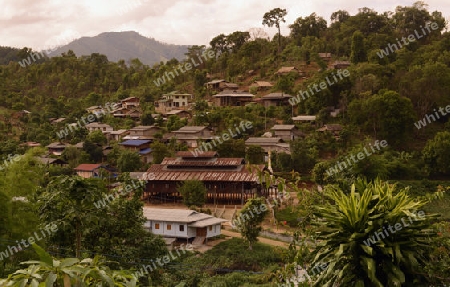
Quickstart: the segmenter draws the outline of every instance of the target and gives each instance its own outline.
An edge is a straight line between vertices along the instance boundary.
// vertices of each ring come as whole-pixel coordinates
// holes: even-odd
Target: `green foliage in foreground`
[[[426,276],[420,272],[427,262],[431,241],[436,235],[430,228],[429,219],[436,216],[426,214],[423,218],[417,215],[428,201],[425,197],[416,199],[410,196],[407,188],[399,190],[396,186],[379,180],[372,182],[357,180],[351,187],[351,191],[348,195],[340,188],[329,186],[324,194],[334,203],[318,208],[316,215],[320,220],[315,223],[323,226],[318,238],[320,242],[315,251],[315,258],[312,266],[327,264],[326,270],[321,273],[314,286],[333,286],[338,283],[342,286],[395,286],[418,286],[426,283]],[[408,225],[402,223],[400,231],[395,227],[394,232],[385,231],[383,236],[376,237],[376,232],[380,233],[390,225],[400,224],[407,220]],[[375,238],[375,242],[367,239]],[[411,217],[412,223],[408,222]]]
[[[282,249],[269,246],[258,242],[254,244],[252,251],[249,251],[247,243],[242,238],[233,238],[220,243],[214,247],[214,248],[196,256],[192,256],[185,259],[181,262],[180,266],[170,271],[170,274],[166,274],[165,282],[182,282],[186,284],[185,286],[217,286],[213,284],[222,284],[225,282],[230,285],[216,285],[219,286],[248,286],[235,284],[244,284],[244,282],[258,284],[266,283],[276,281],[274,270],[283,265],[282,258]],[[168,284],[162,286],[176,286]],[[270,285],[261,285],[264,286],[272,286]]]
[[[27,268],[19,270],[12,274],[6,279],[0,279],[0,286],[17,286],[26,287],[49,286],[61,287],[78,286],[105,286],[132,287],[136,286],[137,279],[130,271],[120,270],[121,271],[112,270],[106,266],[105,261],[98,257],[80,260],[76,258],[67,258],[60,260],[53,258],[40,247],[33,243],[33,248],[40,257],[40,261],[29,261],[21,263],[29,266]]]

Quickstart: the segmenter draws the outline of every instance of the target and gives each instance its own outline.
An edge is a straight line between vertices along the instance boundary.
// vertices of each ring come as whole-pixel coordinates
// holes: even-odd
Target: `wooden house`
[[[147,139],[152,140],[154,139],[154,135],[158,133],[161,133],[162,129],[161,128],[157,126],[152,125],[150,126],[137,126],[129,130],[129,137],[124,138],[127,139]]]
[[[144,194],[145,198],[150,201],[165,202],[176,202],[181,201],[182,197],[178,190],[179,185],[188,180],[197,180],[202,181],[207,191],[207,202],[217,204],[244,204],[246,200],[258,196],[266,196],[272,191],[276,194],[275,190],[271,189],[266,190],[260,183],[256,170],[263,170],[265,165],[253,165],[247,166],[243,158],[219,158],[217,152],[206,152],[195,155],[190,151],[176,153],[176,157],[164,158],[161,164],[152,164],[142,178],[148,182]]]
[[[255,146],[259,146],[264,149],[266,156],[268,156],[269,152],[277,152],[279,153],[284,152],[288,154],[290,154],[290,147],[288,143],[284,143],[284,142],[281,138],[277,137],[250,137],[245,141],[245,145],[248,146],[254,145]]]
[[[274,137],[279,138],[280,138],[284,141],[290,141],[306,136],[294,125],[275,125],[270,129],[274,132]]]
[[[135,151],[138,151],[149,148],[151,141],[149,140],[131,139],[133,140],[127,140],[123,142],[119,143],[119,145],[120,145],[127,149]]]
[[[206,140],[213,140],[213,132],[211,128],[204,126],[185,126],[177,130],[172,132],[164,135],[164,139],[169,140],[174,137],[178,143],[182,143],[186,144],[190,148],[196,148],[199,141]]]
[[[189,103],[192,99],[192,94],[184,94],[176,92],[165,94],[162,95],[162,98],[154,103],[155,107],[155,111],[158,113],[164,114],[171,111],[171,110],[178,109],[176,110],[182,109],[186,109],[189,107]]]
[[[333,68],[336,69],[344,69],[348,68],[351,64],[350,61],[335,61],[333,64]]]
[[[140,99],[136,97],[127,97],[129,98],[122,99],[120,102],[122,108],[131,109],[136,108],[140,106]]]
[[[86,127],[89,131],[90,132],[97,131],[101,131],[104,133],[110,132],[113,131],[113,127],[109,126],[111,125],[95,122],[94,122],[86,125]]]
[[[206,83],[205,85],[207,88],[208,89],[213,91],[218,92],[226,90],[238,90],[239,88],[239,86],[237,84],[228,82],[223,79],[217,79],[219,80],[214,80]]]
[[[254,81],[250,86],[250,88],[255,88],[259,91],[260,90],[266,90],[272,88],[273,86],[274,85],[269,82],[265,81]]]
[[[326,62],[327,62],[331,61],[332,57],[332,54],[330,53],[318,53],[319,58]]]
[[[108,177],[112,178],[117,176],[117,175],[113,170],[102,164],[81,164],[75,168],[73,169],[76,171],[77,175],[82,177],[85,178],[99,178]]]
[[[277,93],[272,93],[265,95],[260,98],[263,106],[267,108],[267,107],[274,106],[288,106],[289,104],[289,99],[292,98],[292,95],[287,94],[279,92]]]
[[[193,210],[175,209],[164,209],[144,207],[143,212],[144,216],[147,220],[144,225],[145,228],[154,234],[172,238],[184,238],[188,240],[195,237],[197,242],[203,243],[205,239],[221,235],[221,223],[227,221],[227,220],[215,217],[204,213],[200,213]]]
[[[291,66],[293,67],[282,67],[274,74],[281,75],[285,75],[291,73],[293,73],[301,75],[303,74],[302,71],[301,71],[295,67]]]
[[[216,106],[244,106],[249,103],[253,101],[254,95],[252,94],[240,91],[224,91],[220,93],[213,96],[215,103]]]

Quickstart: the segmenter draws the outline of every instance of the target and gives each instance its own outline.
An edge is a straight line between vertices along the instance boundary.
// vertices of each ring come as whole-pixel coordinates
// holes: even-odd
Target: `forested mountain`
[[[75,40],[68,44],[61,47],[50,53],[50,56],[57,56],[70,50],[74,51],[76,55],[81,56],[85,55],[87,56],[93,53],[99,53],[107,56],[110,61],[116,62],[122,59],[129,63],[129,60],[137,58],[143,63],[147,65],[151,65],[174,58],[180,60],[184,60],[188,45],[172,45],[159,42],[154,39],[145,37],[136,32],[130,31],[126,32],[106,32],[93,37],[84,37]]]

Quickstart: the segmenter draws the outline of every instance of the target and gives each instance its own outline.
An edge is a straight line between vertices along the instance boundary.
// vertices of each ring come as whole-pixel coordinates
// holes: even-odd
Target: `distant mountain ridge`
[[[142,63],[150,66],[161,61],[166,61],[174,58],[181,60],[185,58],[185,54],[188,50],[189,45],[177,45],[167,44],[159,42],[154,39],[145,37],[134,31],[128,31],[124,32],[105,32],[93,37],[85,37],[75,40],[64,46],[60,47],[48,55],[51,56],[58,56],[72,49],[77,56],[90,55],[93,53],[105,54],[110,61],[116,62],[122,59],[128,64],[131,59],[138,58]]]

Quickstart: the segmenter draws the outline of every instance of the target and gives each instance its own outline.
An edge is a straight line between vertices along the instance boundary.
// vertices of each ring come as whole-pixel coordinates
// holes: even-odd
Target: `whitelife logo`
[[[383,50],[382,48],[377,54],[381,60],[384,56],[388,56],[391,52],[393,53],[397,51],[403,47],[404,46],[402,45],[408,46],[411,42],[414,42],[419,39],[422,38],[427,35],[426,29],[429,35],[430,32],[431,34],[430,26],[433,31],[438,29],[439,27],[437,23],[433,22],[434,23],[429,23],[425,24],[425,29],[422,26],[420,26],[422,33],[421,35],[417,30],[414,30],[414,34],[410,34],[407,38],[402,36],[401,40],[403,41],[403,45],[402,44],[398,38],[396,38],[398,46],[395,44],[388,44],[388,46]]]
[[[15,253],[17,253],[26,248],[27,248],[37,241],[41,240],[54,233],[58,230],[58,226],[53,223],[44,227],[45,231],[42,229],[38,232],[34,232],[34,236],[30,236],[27,240],[23,239],[19,242],[17,239],[16,241],[18,244],[14,246],[8,246],[6,250],[2,252],[0,252],[0,261],[7,258]],[[38,236],[41,235],[42,237]]]
[[[220,137],[216,137],[210,142],[212,143],[206,143],[204,141],[202,145],[191,152],[194,157],[197,157],[207,151],[212,150],[213,146],[217,148],[217,141],[221,144],[225,141],[227,141],[231,139],[252,128],[252,122],[248,121],[247,122],[241,121],[239,126],[235,126],[236,131],[236,135],[235,132],[234,134],[232,128],[228,129],[229,133],[228,132],[224,132]]]
[[[294,106],[300,103],[302,99],[304,100],[311,97],[311,96],[315,94],[315,92],[319,92],[325,89],[329,86],[331,86],[345,78],[350,76],[350,72],[346,69],[342,70],[338,69],[340,70],[337,70],[336,74],[332,73],[332,79],[331,79],[327,76],[323,82],[322,80],[319,84],[315,83],[311,85],[308,85],[307,89],[310,92],[301,90],[297,96],[289,99],[289,103],[293,106]]]
[[[419,122],[414,123],[417,129],[421,129],[421,128],[426,126],[427,124],[427,119],[429,124],[431,124],[432,120],[434,122],[438,119],[440,119],[440,117],[435,108],[434,110],[434,115],[432,114],[427,114],[423,119],[418,121]],[[440,107],[438,109],[442,116],[445,116],[450,113],[450,105],[449,105],[445,107],[445,111],[447,112],[444,112],[444,108]]]
[[[186,62],[182,65],[180,65],[176,68],[174,69],[170,72],[165,72],[163,76],[158,78],[157,80],[154,80],[154,82],[157,87],[166,83],[166,78],[168,82],[169,81],[180,75],[178,72],[179,69],[180,73],[185,73],[193,68],[193,66],[196,67],[203,63],[203,58],[206,62],[209,59],[216,57],[214,51],[208,49],[208,50],[203,51],[201,55],[197,55],[197,57],[195,58],[191,58],[190,61]],[[196,58],[200,62],[198,63],[196,62]]]
[[[351,155],[346,157],[347,164],[344,160],[344,162],[339,161],[334,167],[330,167],[326,172],[329,176],[331,176],[340,172],[349,167],[353,164],[350,160],[351,158],[355,164],[356,163],[361,160],[362,160],[371,155],[373,155],[367,149],[367,147],[364,147],[362,152],[358,152],[355,157],[355,154],[351,154]],[[380,148],[385,148],[388,146],[387,141],[383,140],[380,143],[377,139],[377,141],[375,141],[374,145],[377,149],[376,151],[370,142],[369,145],[373,153],[376,153],[382,149]]]
[[[380,238],[384,239],[392,234],[394,234],[398,231],[402,231],[403,227],[407,227],[413,224],[413,220],[416,221],[421,220],[425,218],[425,214],[424,211],[420,211],[416,214],[419,218],[418,220],[416,216],[414,218],[408,217],[410,224],[405,223],[405,218],[401,219],[402,224],[400,223],[395,223],[394,226],[390,225],[388,225],[388,230],[383,226],[382,230],[379,231],[381,232],[375,232],[375,236],[373,236],[373,235],[366,240],[363,241],[365,245],[370,247],[371,245],[376,243],[382,239]],[[389,230],[390,232],[387,231]],[[375,238],[376,235],[376,240]]]

